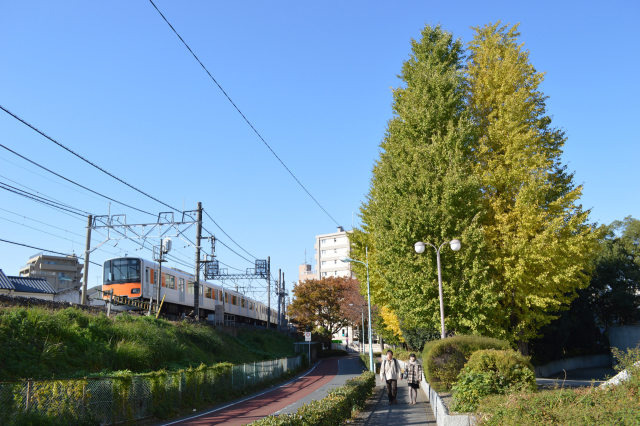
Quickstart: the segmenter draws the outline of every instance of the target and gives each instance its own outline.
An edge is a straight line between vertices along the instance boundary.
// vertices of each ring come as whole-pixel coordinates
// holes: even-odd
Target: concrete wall
[[[615,347],[621,350],[638,347],[640,344],[640,325],[630,325],[628,326],[621,326],[611,327],[609,330],[609,341],[611,347]]]
[[[548,377],[554,374],[562,372],[564,370],[571,370],[584,368],[611,367],[611,356],[608,354],[601,354],[599,355],[593,355],[576,357],[554,361],[544,365],[535,367],[535,376],[543,378]]]
[[[469,414],[460,414],[450,415],[448,409],[441,398],[436,391],[432,388],[430,386],[423,376],[421,387],[428,397],[430,404],[432,410],[438,426],[469,426],[477,424],[474,416]]]

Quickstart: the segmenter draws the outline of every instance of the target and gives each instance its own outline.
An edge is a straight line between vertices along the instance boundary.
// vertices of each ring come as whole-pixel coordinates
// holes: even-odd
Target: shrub
[[[450,390],[452,385],[456,382],[458,376],[463,367],[473,352],[483,349],[510,349],[509,343],[498,339],[480,336],[471,336],[460,335],[427,343],[423,352],[423,363],[426,379],[433,388],[438,391]]]
[[[533,368],[527,358],[512,350],[499,350],[489,349],[474,352],[460,373],[457,381],[453,388],[454,403],[452,407],[453,410],[467,412],[475,410],[481,398],[491,394],[502,394],[510,392],[527,391],[532,391],[537,388]]]
[[[256,426],[296,426],[300,425],[311,426],[332,426],[342,424],[351,416],[354,409],[361,409],[375,385],[375,375],[367,371],[358,377],[348,380],[344,386],[334,389],[323,399],[313,401],[300,407],[296,413],[276,416],[269,416],[250,424]]]

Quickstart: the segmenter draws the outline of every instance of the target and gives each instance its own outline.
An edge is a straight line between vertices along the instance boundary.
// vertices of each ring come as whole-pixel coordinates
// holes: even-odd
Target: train
[[[125,297],[130,300],[148,301],[151,297],[156,300],[158,280],[161,273],[160,286],[160,298],[164,297],[161,314],[171,319],[179,319],[192,314],[194,307],[194,275],[175,268],[162,267],[161,271],[158,263],[141,258],[131,257],[119,257],[106,260],[103,265],[103,280],[102,287],[103,297],[106,301],[111,295]],[[241,293],[207,281],[199,281],[199,316],[219,324],[239,323],[266,326],[268,317],[268,307],[263,303],[247,297]],[[277,322],[276,314],[271,313],[271,323],[274,327]]]

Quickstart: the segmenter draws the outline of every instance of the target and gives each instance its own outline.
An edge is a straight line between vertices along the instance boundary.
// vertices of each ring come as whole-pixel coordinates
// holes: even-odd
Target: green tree
[[[361,209],[363,230],[354,232],[352,240],[357,243],[353,255],[364,261],[364,247],[368,246],[373,303],[388,307],[409,330],[422,327],[439,329],[440,315],[439,310],[436,259],[433,250],[418,256],[413,249],[415,241],[423,240],[438,244],[456,237],[462,240],[464,249],[459,253],[443,250],[443,269],[447,328],[484,333],[493,321],[491,317],[498,298],[487,287],[487,269],[483,261],[483,236],[480,222],[482,214],[480,184],[469,166],[474,147],[474,126],[465,111],[466,84],[464,74],[464,57],[462,43],[440,28],[427,26],[422,32],[420,40],[412,40],[410,57],[403,65],[400,77],[403,85],[393,91],[393,118],[389,121],[386,134],[380,146],[381,154],[374,167],[369,194]],[[365,271],[361,265],[353,264],[357,274],[364,282]]]
[[[586,289],[586,293],[592,313],[595,313],[598,323],[607,329],[613,324],[622,325],[631,324],[640,320],[640,252],[639,248],[640,238],[640,221],[627,216],[624,221],[616,221],[607,227],[607,232],[600,245],[600,251],[596,261],[595,270],[591,280],[590,286]]]
[[[538,87],[544,78],[529,61],[529,54],[518,41],[517,25],[509,28],[498,23],[475,29],[476,35],[470,44],[469,77],[469,103],[478,132],[478,144],[474,152],[474,170],[481,182],[482,225],[489,263],[489,280],[499,300],[494,318],[497,336],[523,343],[536,336],[540,327],[549,323],[558,311],[567,306],[576,295],[576,290],[588,286],[592,262],[596,249],[598,234],[587,222],[589,213],[578,204],[582,188],[573,184],[573,178],[561,163],[562,147],[565,141],[564,133],[553,128],[546,112],[545,97]]]

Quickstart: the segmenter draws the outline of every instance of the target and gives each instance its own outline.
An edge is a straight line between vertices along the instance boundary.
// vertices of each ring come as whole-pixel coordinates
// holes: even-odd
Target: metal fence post
[[[30,406],[31,381],[27,381],[26,402],[25,400],[25,411],[29,412]]]

